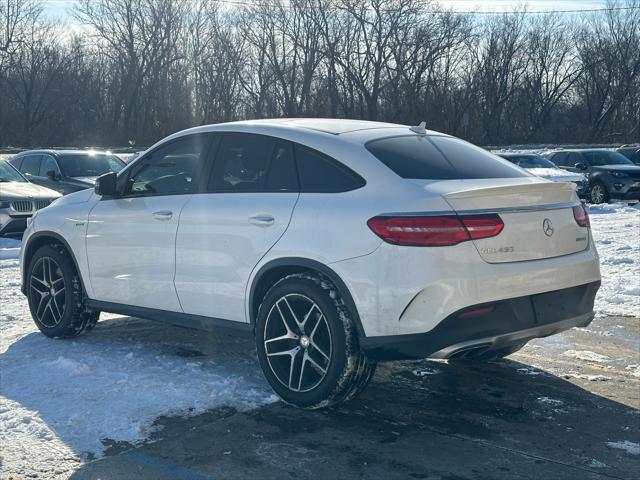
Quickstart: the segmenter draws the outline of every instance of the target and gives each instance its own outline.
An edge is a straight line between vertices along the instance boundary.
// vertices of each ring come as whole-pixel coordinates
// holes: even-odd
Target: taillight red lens
[[[484,216],[476,216],[461,217],[452,215],[450,216],[386,216],[374,217],[367,222],[372,231],[389,243],[407,246],[451,246],[472,239],[483,238],[498,235],[504,226],[498,215]]]
[[[496,236],[503,230],[504,224],[498,215],[485,215],[481,216],[471,216],[461,217],[464,224],[472,239],[478,239]]]
[[[573,212],[574,218],[577,224],[582,227],[586,227],[586,228],[590,227],[590,222],[588,213],[585,206],[582,204],[573,207]]]

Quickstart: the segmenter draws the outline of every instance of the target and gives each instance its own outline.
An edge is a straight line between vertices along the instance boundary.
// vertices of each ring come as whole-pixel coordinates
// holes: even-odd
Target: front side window
[[[568,156],[566,152],[555,153],[551,158],[551,161],[557,165],[560,166],[568,166]]]
[[[481,148],[459,139],[453,137],[439,136],[425,136],[412,135],[386,138],[369,142],[365,147],[383,163],[401,177],[409,179],[422,179],[441,180],[527,177],[527,173],[509,162]]]
[[[59,155],[59,161],[67,177],[96,177],[109,172],[118,172],[123,169],[126,164],[117,157],[107,154],[96,154],[80,152],[76,153]]]
[[[206,137],[198,136],[185,137],[158,148],[143,158],[139,160],[127,181],[124,194],[138,196],[184,194],[196,193],[197,189],[197,174],[199,162],[205,152],[207,144]]]
[[[274,151],[275,139],[266,136],[250,134],[228,134],[223,136],[218,149],[214,169],[209,184],[209,191],[223,191],[236,192],[259,191],[263,190],[271,158]]]
[[[60,175],[60,171],[58,166],[54,158],[49,155],[43,155],[42,162],[40,167],[40,171],[39,176],[46,177],[49,172],[54,172],[55,175]]]
[[[41,155],[28,155],[24,157],[20,170],[23,174],[31,176],[37,176],[39,175],[41,159]]]

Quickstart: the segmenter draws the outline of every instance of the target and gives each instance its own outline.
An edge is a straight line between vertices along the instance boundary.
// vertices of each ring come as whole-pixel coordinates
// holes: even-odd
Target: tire
[[[598,204],[603,203],[608,203],[610,199],[610,196],[606,188],[602,183],[598,181],[593,183],[590,188],[589,192],[589,196],[592,203]]]
[[[267,380],[275,392],[284,402],[306,409],[316,409],[328,407],[354,398],[363,391],[374,376],[376,364],[360,349],[354,323],[336,288],[324,277],[308,274],[294,274],[281,279],[267,292],[259,309],[256,324],[256,343],[259,362]]]
[[[52,338],[74,338],[91,330],[97,323],[100,312],[90,311],[85,311],[83,303],[84,296],[80,279],[69,253],[61,245],[46,245],[38,249],[30,261],[25,281],[29,306],[32,317],[39,330],[45,335]]]

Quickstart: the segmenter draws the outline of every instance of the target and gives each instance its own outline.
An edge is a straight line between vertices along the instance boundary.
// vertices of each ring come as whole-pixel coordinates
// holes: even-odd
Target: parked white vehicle
[[[576,173],[560,168],[548,159],[538,154],[526,153],[509,153],[495,152],[500,156],[526,170],[534,175],[556,182],[571,182],[575,184],[578,195],[582,198],[587,198],[589,191],[589,183],[587,177],[582,174]]]
[[[377,360],[409,358],[496,358],[516,351],[529,340],[590,323],[600,276],[598,257],[590,233],[588,216],[570,183],[551,183],[460,139],[415,127],[362,121],[312,119],[239,122],[199,127],[179,132],[158,143],[118,173],[100,176],[95,188],[66,196],[38,212],[25,234],[21,256],[23,290],[38,328],[48,337],[74,337],[93,327],[102,311],[156,319],[201,329],[228,327],[255,334],[258,357],[266,378],[282,400],[306,408],[318,408],[353,398],[372,378]]]

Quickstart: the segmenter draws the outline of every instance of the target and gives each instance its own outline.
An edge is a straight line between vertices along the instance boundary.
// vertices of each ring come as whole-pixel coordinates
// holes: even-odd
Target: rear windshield
[[[68,177],[92,177],[99,176],[105,173],[112,172],[119,172],[126,164],[116,156],[105,154],[75,153],[73,154],[62,154],[58,158],[65,173]]]
[[[436,180],[459,179],[506,178],[530,176],[529,174],[511,163],[469,143],[453,137],[408,135],[375,140],[367,143],[366,148],[383,163],[401,177],[408,179],[432,179]]]

